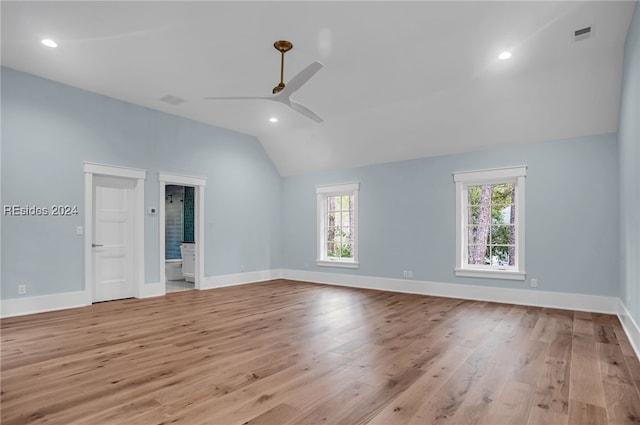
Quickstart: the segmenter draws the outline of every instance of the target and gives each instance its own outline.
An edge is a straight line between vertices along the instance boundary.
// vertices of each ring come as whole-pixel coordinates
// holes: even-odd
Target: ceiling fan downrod
[[[279,40],[274,43],[274,48],[281,52],[281,65],[280,82],[277,86],[273,88],[273,94],[276,94],[280,92],[285,88],[284,77],[284,56],[287,51],[291,50],[293,46],[290,41],[283,40]]]

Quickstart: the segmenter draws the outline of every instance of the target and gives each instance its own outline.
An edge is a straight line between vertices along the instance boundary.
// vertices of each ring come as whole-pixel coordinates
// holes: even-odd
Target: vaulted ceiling
[[[1,1],[2,65],[164,112],[257,136],[282,176],[502,146],[617,131],[624,41],[636,2],[450,2],[421,1],[407,2],[237,2],[149,2],[59,2]],[[325,66],[291,97],[317,113],[325,120],[317,124],[284,105],[262,100],[204,100],[208,96],[268,96],[279,80],[280,55],[272,46],[279,38],[292,41],[294,46],[285,59],[285,81],[317,59]],[[573,31],[590,26],[591,36],[576,42]],[[42,38],[56,39],[58,47],[52,50],[39,43]],[[159,100],[168,94],[185,101],[175,105]],[[509,60],[497,59],[503,50],[513,53]]]

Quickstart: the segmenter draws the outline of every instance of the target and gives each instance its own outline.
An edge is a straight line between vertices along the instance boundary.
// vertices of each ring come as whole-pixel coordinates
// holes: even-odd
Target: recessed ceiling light
[[[269,117],[269,121],[272,123],[277,123],[278,121],[279,120],[275,117],[271,117],[270,119]]]
[[[509,59],[512,55],[511,52],[507,51],[503,51],[498,57],[498,59],[503,60]]]
[[[48,47],[56,48],[58,45],[54,40],[48,39],[44,39],[40,41],[42,44]]]

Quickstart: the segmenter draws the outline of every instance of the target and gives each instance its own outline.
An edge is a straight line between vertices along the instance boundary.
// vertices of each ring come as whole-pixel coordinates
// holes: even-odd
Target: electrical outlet
[[[405,270],[403,272],[403,277],[406,278],[413,278],[413,271]]]
[[[84,230],[82,226],[77,226],[76,229],[76,235],[82,235],[84,234]]]
[[[536,288],[538,286],[538,282],[537,279],[531,279],[531,287]]]
[[[26,294],[26,284],[19,284],[18,287],[18,293],[19,295],[23,295]]]

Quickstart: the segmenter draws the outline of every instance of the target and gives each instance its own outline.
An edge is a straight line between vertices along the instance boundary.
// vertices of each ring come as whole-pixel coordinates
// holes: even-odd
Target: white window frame
[[[321,266],[352,268],[359,268],[358,253],[358,202],[359,182],[355,183],[349,183],[333,185],[320,185],[316,186],[317,203],[317,252],[316,265]],[[327,200],[329,196],[342,196],[348,195],[353,197],[354,214],[355,222],[353,229],[353,235],[352,258],[340,258],[328,257],[326,254],[327,250],[326,246],[327,242],[327,225],[326,221],[327,213]]]
[[[526,166],[518,166],[474,171],[454,172],[454,179],[456,190],[456,259],[455,276],[516,280],[525,280],[526,276],[525,267],[525,188]],[[467,255],[468,233],[467,229],[468,217],[468,209],[466,205],[468,197],[468,187],[487,184],[499,184],[502,183],[515,183],[515,252],[516,262],[515,266],[507,269],[503,266],[473,265],[467,264]]]

